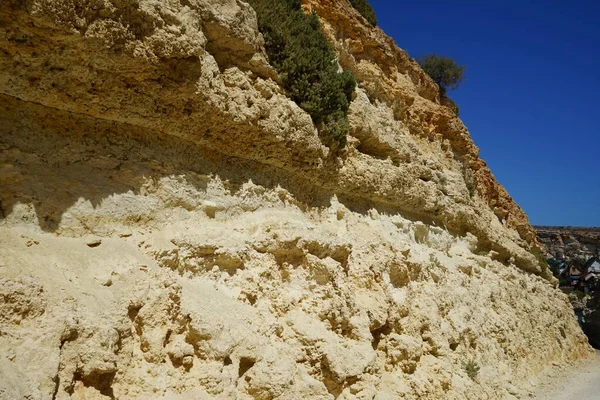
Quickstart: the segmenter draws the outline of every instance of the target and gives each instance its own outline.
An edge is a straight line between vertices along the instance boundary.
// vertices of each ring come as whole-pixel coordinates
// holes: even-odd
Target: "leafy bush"
[[[441,104],[450,108],[458,117],[459,109],[455,102],[450,99],[447,94],[448,88],[455,89],[464,81],[464,72],[466,67],[459,65],[453,60],[447,57],[434,54],[430,54],[416,60],[426,73],[437,83],[440,88],[440,96]]]
[[[463,175],[465,183],[466,186],[470,197],[473,198],[476,192],[475,176],[473,170],[468,167],[465,167],[463,171]]]
[[[265,45],[270,62],[280,74],[284,88],[288,91],[291,97],[299,106],[310,114],[319,131],[322,138],[326,144],[341,148],[345,146],[348,127],[347,112],[356,83],[352,74],[347,71],[340,72],[334,51],[323,34],[316,13],[306,17],[300,8],[301,0],[249,0],[258,15],[259,28],[265,39]]]
[[[372,25],[375,26],[377,25],[377,18],[375,13],[370,4],[365,0],[349,0],[352,6]]]
[[[438,56],[435,54],[430,54],[418,59],[417,60],[423,69],[443,90],[447,90],[449,88],[456,89],[464,80],[463,74],[466,68],[466,67],[459,65],[453,60],[444,56]]]

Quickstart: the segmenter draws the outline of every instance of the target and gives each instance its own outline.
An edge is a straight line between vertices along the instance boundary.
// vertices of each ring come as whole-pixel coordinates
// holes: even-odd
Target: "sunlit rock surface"
[[[353,72],[359,82],[349,114],[351,126],[348,148],[336,155],[323,146],[309,116],[287,97],[268,61],[252,8],[242,1],[133,1],[34,0],[0,2],[0,333],[0,398],[7,399],[205,399],[422,399],[509,398],[527,395],[528,382],[552,362],[561,363],[592,355],[566,297],[554,288],[555,282],[531,253],[536,237],[523,212],[494,179],[460,120],[438,102],[437,88],[424,72],[379,29],[370,27],[344,0],[306,1],[303,7],[317,12],[343,66]],[[470,361],[481,367],[478,374],[471,378],[464,367]]]

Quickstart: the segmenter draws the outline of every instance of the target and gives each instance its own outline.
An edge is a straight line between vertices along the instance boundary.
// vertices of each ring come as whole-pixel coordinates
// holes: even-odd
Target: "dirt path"
[[[570,368],[555,371],[546,378],[545,383],[541,384],[535,394],[534,399],[539,400],[587,400],[600,399],[600,350],[596,350],[597,356],[594,360],[582,363]]]

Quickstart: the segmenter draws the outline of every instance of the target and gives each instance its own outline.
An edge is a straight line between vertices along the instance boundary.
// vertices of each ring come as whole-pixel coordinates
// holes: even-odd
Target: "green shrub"
[[[434,54],[430,54],[418,59],[417,60],[423,69],[439,86],[445,90],[449,88],[455,89],[465,80],[463,75],[466,67],[459,65],[453,60],[447,57]]]
[[[370,4],[365,0],[349,0],[352,6],[372,25],[375,26],[377,25],[377,18],[375,13]]]
[[[459,65],[453,60],[447,57],[434,54],[430,54],[417,59],[417,61],[426,73],[437,83],[440,88],[440,96],[441,104],[446,106],[453,110],[458,117],[459,109],[455,102],[450,99],[447,94],[448,88],[455,89],[464,81],[464,72],[466,67]]]
[[[348,127],[347,112],[356,83],[352,74],[347,71],[340,72],[334,51],[323,34],[316,14],[306,16],[301,9],[299,0],[249,0],[258,15],[259,28],[265,39],[265,47],[271,64],[280,74],[284,88],[289,92],[291,98],[310,115],[325,143],[340,148],[345,146]]]
[[[463,171],[463,175],[465,183],[466,186],[470,197],[473,198],[476,192],[475,176],[473,170],[468,167],[465,167]]]

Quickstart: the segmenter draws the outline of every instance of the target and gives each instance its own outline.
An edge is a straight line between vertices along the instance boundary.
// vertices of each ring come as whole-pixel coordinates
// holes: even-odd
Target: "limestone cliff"
[[[351,136],[345,152],[333,155],[321,142],[310,117],[288,98],[267,58],[252,7],[240,0],[10,0],[0,3],[0,294],[0,397],[8,399],[146,399],[150,398],[281,399],[510,398],[526,395],[528,382],[552,362],[562,363],[592,354],[567,301],[530,251],[537,241],[524,213],[494,179],[461,121],[439,102],[438,89],[413,60],[379,29],[370,27],[345,0],[305,1],[304,8],[316,11],[343,67],[352,70],[359,83],[350,110]],[[469,376],[463,365],[471,361],[482,367],[476,376]]]
[[[579,258],[586,260],[596,255],[600,255],[600,228],[582,227],[536,226],[535,228],[541,245],[546,254],[552,257],[561,256],[568,260]]]

